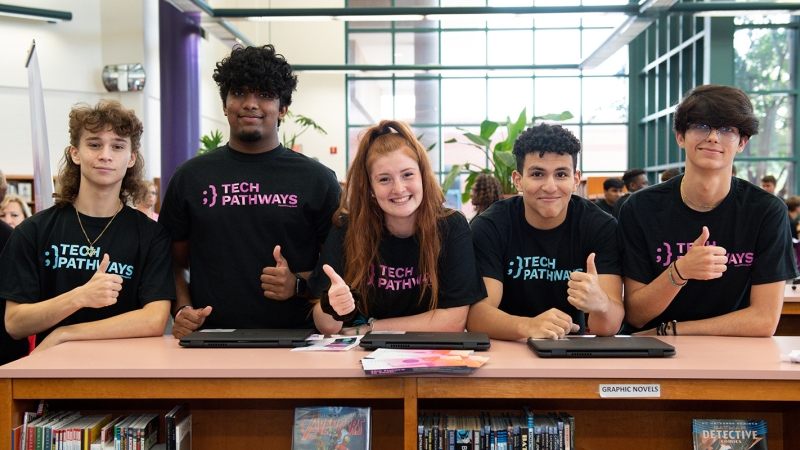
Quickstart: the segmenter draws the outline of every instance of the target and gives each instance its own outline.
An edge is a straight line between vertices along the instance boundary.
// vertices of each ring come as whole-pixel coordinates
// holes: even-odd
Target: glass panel
[[[439,127],[412,127],[413,132],[425,149],[428,149],[427,154],[429,161],[434,172],[438,173],[440,160],[441,147],[439,137]]]
[[[580,121],[580,78],[536,78],[535,83],[534,99],[535,101],[535,115],[540,116],[553,113],[560,113],[565,110],[570,112],[576,117],[570,121]]]
[[[509,117],[515,121],[524,107],[526,109],[528,118],[532,116],[533,110],[533,80],[528,78],[521,78],[519,79],[490,79],[488,83],[489,95],[488,116],[491,120],[499,122],[504,121]]]
[[[490,50],[488,56],[488,65],[531,65],[533,62],[533,32],[530,30],[522,30],[518,31],[488,31],[488,45]]]
[[[441,60],[443,65],[486,65],[486,33],[482,31],[474,31],[472,32],[442,32],[441,39]]]
[[[598,66],[597,68],[590,70],[584,70],[583,75],[628,75],[628,69],[629,58],[628,53],[628,45],[624,46]],[[585,57],[589,55],[589,53],[584,53]]]
[[[534,38],[535,50],[535,64],[576,64],[580,62],[580,32],[577,30],[536,30]]]
[[[590,15],[582,17],[582,26],[585,28],[592,28],[596,27],[605,28],[615,28],[622,24],[626,20],[628,16],[623,14],[598,14],[596,15]],[[602,2],[602,4],[611,4],[611,2]],[[584,5],[588,5],[588,3],[584,1]]]
[[[478,124],[485,119],[486,111],[486,82],[484,78],[478,79],[442,79],[442,123],[468,124],[471,123]]]
[[[451,20],[442,20],[440,23],[442,29],[455,28],[486,28],[486,21],[478,19],[460,19],[456,18]],[[441,0],[440,4],[443,7],[466,6],[472,6],[481,7],[486,6],[485,0]],[[442,12],[446,14],[446,10]]]
[[[409,123],[432,124],[438,124],[439,118],[439,82],[435,79],[426,79],[422,80],[397,80],[395,86],[396,91],[395,98],[395,118]]]
[[[487,165],[486,154],[481,149],[477,148],[463,136],[465,131],[475,134],[480,134],[480,127],[463,127],[464,131],[450,127],[442,127],[442,137],[443,143],[454,138],[459,142],[444,144],[443,154],[446,171],[449,171],[449,167],[455,164],[463,164],[468,163],[475,164],[475,169],[485,168]]]
[[[777,179],[776,190],[776,194],[782,198],[786,198],[792,195],[796,195],[799,193],[793,192],[796,177],[795,165],[793,162],[777,161],[764,161],[760,162],[750,161],[739,161],[735,159],[734,164],[736,171],[736,176],[746,180],[758,186],[761,185],[760,180],[767,175],[772,175]]]
[[[627,170],[627,143],[628,129],[627,125],[613,125],[609,126],[584,126],[582,144],[582,171],[586,173],[607,171],[606,172],[623,171]]]
[[[751,138],[741,156],[764,157],[793,157],[793,130],[795,126],[793,122],[794,98],[787,95],[751,95],[755,113],[759,120],[759,134]]]
[[[392,84],[390,80],[368,80],[360,79],[358,80],[351,80],[348,84],[349,88],[348,111],[348,120],[349,124],[365,125],[370,125],[378,123],[382,119],[387,119],[392,118],[392,111],[393,107],[392,96]]]
[[[627,122],[628,96],[628,87],[627,78],[617,77],[605,77],[601,78],[583,78],[583,115],[582,120],[587,123],[604,123]]]
[[[492,29],[515,28],[533,28],[533,17],[527,17],[503,16],[488,20],[487,23],[488,28]],[[488,6],[495,7],[528,7],[532,6],[533,2],[532,0],[488,0]]]
[[[361,138],[366,129],[366,125],[365,127],[354,127],[348,128],[348,171],[351,164],[355,157],[358,147]]]
[[[392,65],[392,35],[389,33],[349,33],[348,60],[348,64]]]
[[[438,64],[439,60],[438,49],[438,32],[422,32],[420,33],[397,33],[395,36],[395,64],[400,65],[429,64]]]
[[[787,14],[772,14],[768,16],[740,16],[734,17],[734,24],[738,25],[759,24],[757,25],[768,24],[777,24],[790,23],[792,15]]]
[[[346,0],[347,7],[352,8],[386,7],[392,7],[392,0]],[[346,22],[349,29],[379,28],[391,28],[391,22],[378,22],[367,21],[363,22]]]
[[[783,28],[771,29],[758,28],[737,30],[734,34],[734,46],[735,82],[736,86],[748,92],[768,90],[781,90],[794,89],[794,61],[795,57],[792,43],[795,38],[795,31]]]

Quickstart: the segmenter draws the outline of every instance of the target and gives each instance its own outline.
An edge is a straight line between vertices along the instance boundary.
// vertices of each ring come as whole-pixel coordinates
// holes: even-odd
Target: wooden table
[[[0,368],[0,448],[10,448],[9,430],[21,422],[21,413],[33,409],[38,399],[48,399],[53,409],[111,413],[154,412],[163,414],[176,404],[187,400],[193,414],[194,450],[257,448],[290,449],[293,408],[302,405],[372,405],[374,426],[373,449],[416,449],[416,419],[418,411],[440,411],[464,415],[482,411],[520,411],[524,404],[539,412],[566,411],[575,416],[578,448],[638,448],[691,449],[691,418],[766,419],[769,427],[769,449],[800,449],[800,364],[780,362],[780,354],[800,347],[800,337],[742,338],[678,336],[661,338],[677,347],[676,357],[659,359],[538,359],[523,342],[492,341],[488,363],[471,376],[365,376],[358,361],[368,352],[358,349],[340,353],[292,352],[286,349],[182,349],[172,337],[67,343]],[[660,384],[660,399],[600,399],[599,384]]]

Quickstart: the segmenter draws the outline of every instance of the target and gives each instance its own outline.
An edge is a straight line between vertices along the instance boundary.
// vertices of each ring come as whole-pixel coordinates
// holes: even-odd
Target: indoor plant
[[[509,116],[505,122],[498,122],[486,120],[481,123],[479,136],[464,130],[464,136],[471,142],[465,142],[454,139],[449,140],[444,143],[461,143],[471,145],[482,150],[486,155],[489,167],[481,167],[471,163],[453,165],[449,173],[441,185],[443,191],[447,191],[462,171],[469,171],[462,196],[462,202],[466,203],[470,198],[470,190],[478,174],[483,173],[490,173],[501,182],[505,194],[512,194],[516,193],[511,176],[516,167],[516,160],[512,152],[514,142],[521,132],[529,125],[537,120],[545,120],[562,121],[574,117],[568,110],[558,114],[548,114],[541,116],[534,116],[528,124],[526,110],[524,108],[515,122]],[[507,135],[505,139],[496,143],[490,151],[492,137],[500,127],[506,127]]]

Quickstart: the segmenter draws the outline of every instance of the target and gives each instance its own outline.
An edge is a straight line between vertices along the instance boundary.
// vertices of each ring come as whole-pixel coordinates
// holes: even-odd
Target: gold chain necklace
[[[712,209],[716,208],[719,204],[712,206],[702,205],[692,200],[685,194],[683,186],[683,183],[685,179],[685,175],[681,180],[680,187],[680,191],[682,199],[687,200],[694,205],[699,207],[708,209]]]
[[[95,250],[94,245],[101,237],[108,228],[113,221],[116,216],[121,210],[123,206],[121,201],[118,209],[101,232],[95,240],[93,241],[90,240],[82,224],[78,210],[73,206],[76,212],[76,216],[78,220],[81,229],[86,239],[89,244],[89,256],[95,256]]]

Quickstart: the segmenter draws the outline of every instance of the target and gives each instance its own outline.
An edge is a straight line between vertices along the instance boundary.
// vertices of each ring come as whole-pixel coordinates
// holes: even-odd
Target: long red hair
[[[443,207],[445,197],[436,179],[424,147],[418,141],[407,124],[401,121],[385,120],[367,130],[363,134],[349,172],[340,205],[334,217],[334,225],[342,227],[342,216],[347,215],[348,228],[344,242],[344,255],[346,263],[343,280],[355,291],[361,294],[362,301],[358,308],[363,315],[369,316],[369,303],[373,297],[369,291],[375,287],[367,284],[370,274],[370,267],[374,264],[380,264],[378,252],[379,242],[388,236],[383,211],[371,194],[370,171],[376,159],[396,151],[402,151],[419,165],[423,191],[423,198],[416,212],[413,235],[420,248],[419,271],[426,283],[421,283],[420,304],[429,288],[431,292],[430,311],[437,307],[439,282],[437,273],[438,259],[441,247],[438,222],[454,212]]]

